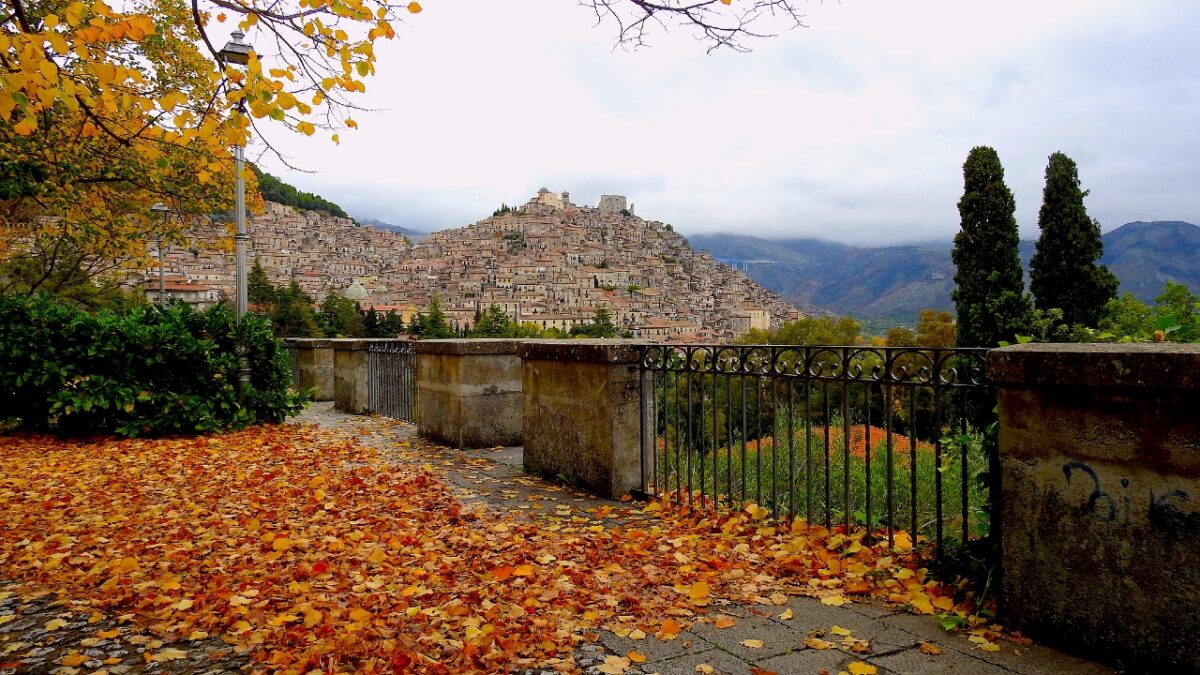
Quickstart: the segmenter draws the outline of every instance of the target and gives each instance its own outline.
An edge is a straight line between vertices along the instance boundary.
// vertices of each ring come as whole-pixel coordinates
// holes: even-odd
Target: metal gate
[[[368,344],[368,407],[372,412],[412,423],[416,422],[417,385],[416,372],[416,355],[412,342],[397,340],[395,341],[373,342]]]

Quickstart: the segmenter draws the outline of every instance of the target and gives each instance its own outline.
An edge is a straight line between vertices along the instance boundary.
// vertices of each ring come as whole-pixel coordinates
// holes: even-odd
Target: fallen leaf
[[[56,618],[49,621],[44,625],[44,629],[48,631],[52,631],[60,629],[68,625],[68,622],[60,618]]]
[[[781,620],[791,620],[794,616],[793,610],[789,608],[778,615],[777,618]]]
[[[826,650],[830,649],[834,646],[833,643],[816,637],[809,637],[805,639],[804,644],[808,647],[817,650]]]
[[[765,644],[762,640],[758,639],[746,639],[740,642],[740,644],[748,648],[755,649],[759,649],[763,648]]]
[[[821,598],[821,604],[829,606],[843,606],[847,601],[845,597],[841,595],[831,595],[829,596],[825,596]]]
[[[849,630],[836,625],[834,625],[830,630],[831,634],[839,636],[850,636],[853,632]]]
[[[628,652],[627,657],[631,662],[636,663],[643,663],[647,660],[647,656],[636,651],[637,650],[632,650]]]
[[[878,671],[877,667],[863,662],[851,662],[847,668],[850,675],[877,675]]]
[[[940,655],[944,652],[941,648],[931,643],[925,642],[920,642],[918,647],[920,652],[929,655]]]
[[[718,629],[727,629],[736,625],[736,619],[726,615],[721,615],[716,618],[713,625]]]
[[[714,667],[708,664],[704,663],[705,664],[699,664],[695,666],[694,671],[701,674],[706,675],[711,675],[716,672]]]

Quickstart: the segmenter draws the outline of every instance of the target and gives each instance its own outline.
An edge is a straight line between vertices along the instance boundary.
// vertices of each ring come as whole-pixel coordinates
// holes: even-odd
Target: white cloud
[[[994,145],[1005,164],[1024,234],[1033,237],[1046,156],[1059,149],[1078,160],[1091,211],[1108,229],[1133,219],[1200,219],[1200,145],[1193,128],[1200,114],[1200,46],[1189,33],[1200,21],[1200,6],[1170,2],[1021,1],[981,9],[978,3],[811,3],[808,27],[756,44],[753,54],[709,53],[685,31],[654,35],[651,47],[631,53],[613,49],[614,26],[600,24],[579,5],[531,0],[431,2],[380,51],[379,73],[363,103],[380,111],[357,116],[361,131],[342,134],[342,146],[271,134],[294,162],[317,172],[299,175],[267,162],[265,168],[345,206],[352,213],[425,229],[460,226],[488,214],[498,203],[524,200],[542,185],[593,203],[600,193],[626,193],[642,215],[668,221],[684,232],[727,230],[782,237],[809,236],[875,243],[950,238],[956,228],[962,162],[972,145]]]

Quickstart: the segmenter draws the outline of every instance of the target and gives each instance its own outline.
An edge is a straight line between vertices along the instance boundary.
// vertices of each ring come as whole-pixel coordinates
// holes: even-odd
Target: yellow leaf
[[[56,27],[59,23],[59,19],[56,15],[52,14],[47,14],[43,19],[43,24],[46,29],[52,29]]]
[[[597,671],[606,675],[623,675],[631,665],[629,659],[613,655],[605,656],[605,662],[597,667]]]
[[[721,0],[722,3],[728,5],[730,5],[732,1],[733,0]]]
[[[821,597],[821,604],[829,606],[843,606],[846,602],[846,598],[842,595],[833,595],[829,596]]]
[[[689,591],[689,596],[694,603],[699,604],[706,604],[710,596],[710,588],[706,581],[699,581],[692,585]]]
[[[755,649],[759,649],[763,648],[765,644],[762,640],[756,639],[747,639],[740,642],[740,644],[748,648]]]
[[[60,660],[60,664],[67,667],[76,667],[81,665],[91,658],[83,653],[75,652],[68,654]]]
[[[278,537],[272,543],[273,550],[281,552],[290,549],[292,545],[292,541],[286,537]]]
[[[512,575],[518,577],[529,577],[533,575],[533,567],[529,564],[522,564],[514,568]]]
[[[634,650],[629,652],[628,652],[627,656],[632,662],[637,663],[644,663],[648,657]]]
[[[777,618],[781,620],[791,620],[794,616],[793,610],[790,608],[779,614]]]
[[[113,629],[109,630],[99,631],[94,636],[101,639],[109,639],[118,637],[120,635],[120,631],[117,629]]]
[[[12,621],[16,619],[16,615],[5,615],[0,617],[0,625],[3,625]]]
[[[939,610],[947,612],[953,609],[953,599],[948,596],[940,596],[933,599],[932,605]]]
[[[708,664],[699,664],[695,666],[694,671],[701,674],[706,675],[711,675],[716,672],[714,667]]]
[[[736,620],[731,617],[722,615],[717,618],[714,623],[715,627],[719,629],[727,629],[736,625]]]
[[[831,628],[830,632],[831,634],[843,637],[852,635],[852,631],[835,625]]]
[[[778,592],[774,592],[769,598],[772,604],[777,606],[781,606],[787,604],[788,598],[785,594]]]
[[[323,617],[322,613],[316,610],[310,609],[305,612],[304,619],[304,624],[306,628],[311,628],[322,622]]]
[[[817,650],[827,650],[833,648],[833,643],[819,638],[809,637],[803,643],[808,647]]]
[[[921,642],[919,645],[919,651],[928,655],[939,655],[943,653],[941,648],[931,643],[925,642]]]
[[[987,652],[998,652],[1001,650],[1000,645],[992,642],[987,642],[980,645],[980,650]]]
[[[209,633],[205,631],[196,630],[191,632],[188,636],[187,640],[203,640],[209,637]]]
[[[60,629],[67,625],[67,621],[60,618],[57,618],[50,621],[45,624],[44,629],[48,631],[52,631]]]
[[[371,619],[371,613],[361,608],[350,611],[349,617],[353,621],[359,623],[365,623]]]
[[[414,1],[409,3],[406,8],[409,12],[414,14],[418,13],[422,11],[422,7],[419,3]]]
[[[377,564],[383,562],[387,557],[386,552],[382,549],[374,549],[368,557],[369,562]]]
[[[193,601],[189,599],[185,598],[180,601],[171,607],[176,610],[187,610],[193,606]]]
[[[637,641],[646,639],[646,633],[639,629],[635,629],[629,632],[627,637],[631,640]]]
[[[150,660],[157,662],[162,662],[180,660],[187,658],[188,654],[182,650],[174,648],[166,648],[156,653]]]
[[[307,136],[311,136],[315,131],[315,127],[312,123],[301,121],[296,124],[296,129],[300,132]]]
[[[863,662],[854,662],[848,665],[848,672],[852,675],[876,675],[878,672],[877,667]]]
[[[928,597],[922,594],[914,596],[910,600],[910,604],[919,614],[933,614],[934,608]]]

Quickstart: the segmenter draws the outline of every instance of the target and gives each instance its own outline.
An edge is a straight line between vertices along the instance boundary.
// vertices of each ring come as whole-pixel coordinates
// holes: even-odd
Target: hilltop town
[[[595,207],[573,204],[568,193],[555,193],[543,188],[523,206],[503,209],[467,227],[438,231],[414,245],[403,236],[356,225],[353,221],[267,202],[265,214],[251,219],[251,259],[257,258],[274,283],[295,281],[316,299],[335,291],[381,312],[396,311],[407,317],[426,308],[435,293],[452,324],[467,328],[479,311],[495,304],[519,322],[564,330],[591,321],[597,307],[607,308],[618,328],[634,337],[681,340],[726,339],[801,316],[800,312],[735,269],[693,249],[670,225],[637,217],[623,195],[604,195]],[[229,251],[201,252],[195,246],[188,251],[169,249],[165,256],[168,294],[200,305],[232,293],[233,267]],[[157,292],[157,269],[149,271],[145,288],[151,297]],[[221,238],[214,225],[196,235],[198,239]]]

